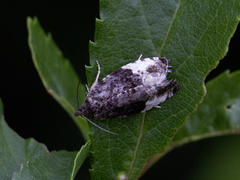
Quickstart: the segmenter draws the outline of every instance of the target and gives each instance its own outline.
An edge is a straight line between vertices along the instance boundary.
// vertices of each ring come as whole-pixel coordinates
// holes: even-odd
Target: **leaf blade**
[[[86,120],[81,117],[76,117],[72,115],[76,111],[77,103],[77,94],[76,92],[79,79],[72,66],[68,60],[64,58],[62,53],[55,44],[51,36],[52,35],[46,35],[38,22],[37,18],[32,19],[28,17],[27,21],[27,25],[29,33],[29,45],[32,55],[33,62],[37,70],[42,81],[44,86],[49,94],[53,96],[60,105],[67,111],[70,116],[81,130],[84,137],[87,141],[89,138],[88,134],[89,132],[89,128]],[[85,87],[80,83],[79,90],[79,101],[81,104],[84,100],[85,92]]]
[[[1,164],[0,173],[0,179],[36,179],[51,179],[51,177],[55,177],[55,179],[66,179],[66,177],[70,178],[72,168],[74,159],[76,152],[59,151],[59,152],[54,151],[50,153],[44,144],[39,143],[32,138],[25,140],[22,138],[10,128],[8,126],[4,119],[3,114],[3,104],[0,98],[0,166]]]
[[[85,160],[88,156],[90,148],[90,146],[91,142],[89,141],[87,142],[86,143],[86,144],[82,146],[80,150],[77,154],[74,160],[74,165],[72,170],[71,179],[69,180],[74,180],[75,177],[78,171],[82,165]]]
[[[235,133],[240,133],[239,102],[240,104],[240,89],[238,85],[240,82],[240,71],[237,71],[230,74],[229,71],[225,71],[216,78],[207,83],[206,87],[207,87],[208,92],[206,96],[203,101],[203,103],[199,105],[198,110],[191,115],[188,122],[182,127],[173,139],[173,143],[177,142],[181,139],[190,140],[196,140],[213,136]]]
[[[240,91],[238,86],[240,77],[240,71],[237,71],[230,74],[228,70],[224,72],[206,84],[207,93],[202,103],[198,107],[197,111],[196,111],[190,116],[188,120],[183,126],[177,133],[174,137],[171,143],[166,150],[162,153],[157,154],[148,159],[148,161],[144,169],[144,173],[148,169],[167,153],[173,149],[184,144],[200,140],[206,138],[225,135],[232,134],[240,134],[240,124],[239,107]],[[231,108],[228,109],[229,102],[233,102]],[[226,96],[230,97],[232,98],[227,99]],[[219,118],[220,115],[223,118]],[[219,123],[221,126],[217,126]],[[217,99],[221,99],[220,101]]]
[[[138,115],[120,119],[113,119],[104,121],[94,120],[97,124],[106,129],[119,134],[117,137],[106,134],[93,127],[93,135],[91,136],[93,153],[92,158],[92,168],[91,175],[92,179],[98,179],[100,175],[102,179],[119,179],[123,177],[130,179],[135,179],[139,176],[144,165],[149,157],[163,151],[171,141],[173,136],[177,131],[186,121],[191,112],[195,110],[205,94],[205,89],[203,83],[206,76],[218,63],[218,60],[225,55],[229,41],[237,26],[239,13],[239,2],[211,1],[140,1],[121,1],[109,2],[101,1],[101,20],[96,21],[95,43],[90,43],[90,54],[91,64],[98,60],[102,68],[101,71],[100,79],[123,65],[136,60],[141,53],[143,57],[164,56],[170,59],[173,73],[168,78],[176,78],[180,83],[182,87],[178,93],[161,105],[162,109],[153,109],[146,113],[146,116]],[[150,16],[158,13],[159,8],[165,16],[161,22],[158,16]],[[90,74],[96,74],[96,68],[89,69]],[[95,80],[92,75],[88,77],[90,84]],[[149,32],[149,23],[153,28],[154,24],[157,28]],[[158,23],[165,24],[157,27]],[[147,18],[151,22],[145,23]],[[151,7],[146,3],[152,3]],[[168,15],[168,8],[171,9]],[[143,14],[143,6],[145,10]],[[152,7],[155,11],[151,10]]]

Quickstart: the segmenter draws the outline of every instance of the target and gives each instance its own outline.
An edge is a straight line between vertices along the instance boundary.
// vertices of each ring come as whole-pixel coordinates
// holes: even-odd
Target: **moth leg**
[[[85,84],[86,90],[87,88],[87,93],[89,93],[89,88],[87,84]]]
[[[96,61],[98,68],[98,72],[96,78],[91,87],[90,90],[91,91],[98,82],[98,80],[100,73],[100,66],[98,61]],[[88,90],[88,92],[89,92],[89,91]]]
[[[139,61],[141,59],[142,55],[143,54],[141,54],[138,59]]]
[[[161,106],[153,106],[156,108],[161,108]]]

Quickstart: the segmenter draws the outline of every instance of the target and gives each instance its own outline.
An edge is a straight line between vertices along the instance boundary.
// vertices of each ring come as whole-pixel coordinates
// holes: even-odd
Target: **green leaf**
[[[52,151],[51,153],[45,152],[35,158],[34,160],[25,162],[21,167],[20,171],[19,172],[14,174],[13,176],[13,180],[19,180],[34,179],[32,180],[39,179],[47,179],[51,180],[54,179],[59,180],[63,180],[70,179],[71,173],[71,171],[73,167],[73,162],[76,155],[76,152],[68,152],[64,150],[60,150],[62,151]]]
[[[207,94],[203,101],[203,103],[199,105],[197,111],[192,114],[189,119],[186,123],[178,132],[174,138],[172,143],[185,143],[191,141],[195,141],[204,138],[221,135],[230,134],[235,134],[240,133],[240,78],[240,71],[237,71],[230,74],[227,70],[216,78],[207,83],[206,87],[207,89]]]
[[[69,179],[72,171],[74,158],[76,154],[76,152],[59,151],[59,152],[54,151],[49,153],[46,147],[42,144],[37,142],[32,138],[25,140],[19,136],[11,129],[8,126],[4,120],[3,113],[3,104],[0,98],[0,168],[0,179],[10,179],[13,177],[14,180],[39,179]]]
[[[16,172],[20,170],[22,164],[28,161],[32,160],[43,153],[47,151],[47,148],[42,144],[38,143],[33,139],[29,139],[25,141],[20,137],[11,129],[8,126],[4,120],[3,113],[3,105],[1,99],[0,100],[0,168],[0,179],[11,179],[13,172]]]
[[[38,22],[37,18],[32,19],[28,17],[27,21],[27,25],[29,33],[29,43],[30,49],[32,53],[32,58],[35,66],[43,83],[43,84],[47,91],[49,93],[53,96],[68,113],[81,130],[86,140],[89,139],[88,133],[89,129],[88,125],[85,119],[78,117],[73,116],[73,114],[77,109],[77,97],[76,92],[79,79],[72,66],[68,60],[63,57],[62,53],[55,44],[50,34],[46,35]],[[83,85],[80,85],[79,89],[79,93],[80,103],[84,102],[85,93],[85,89]]]
[[[71,176],[71,180],[75,180],[74,179],[78,171],[87,157],[88,157],[89,153],[90,145],[91,144],[89,140],[85,145],[82,146],[80,150],[77,154],[74,161],[74,164]]]
[[[147,163],[144,170],[145,171],[148,169],[157,161],[168,152],[174,148],[183,144],[203,139],[204,138],[230,134],[239,134],[240,132],[240,74],[240,70],[230,74],[228,70],[206,84],[207,94],[202,103],[198,107],[197,111],[192,114],[189,119],[173,138],[172,142],[164,152],[155,155],[150,158]]]
[[[94,120],[98,125],[113,132],[118,133],[118,136],[104,132],[95,127],[91,126],[93,133],[90,137],[92,150],[91,161],[92,168],[91,173],[92,179],[137,179],[145,165],[148,158],[160,152],[164,151],[177,131],[186,121],[188,117],[197,107],[202,100],[205,94],[204,80],[207,75],[213,68],[217,66],[219,60],[223,58],[227,51],[229,41],[237,27],[239,14],[239,5],[240,1],[208,0],[198,1],[171,1],[167,0],[149,1],[138,1],[134,0],[128,1],[117,0],[113,1],[106,1],[102,0],[100,3],[100,14],[101,20],[96,20],[95,42],[90,44],[90,63],[95,66],[87,69],[89,85],[93,82],[97,72],[95,61],[98,60],[101,66],[101,72],[100,79],[122,66],[130,62],[136,61],[141,53],[143,57],[164,56],[171,60],[172,70],[173,73],[167,78],[176,78],[181,85],[181,89],[171,98],[162,104],[160,109],[153,109],[144,114],[140,114],[124,118],[104,120]]]

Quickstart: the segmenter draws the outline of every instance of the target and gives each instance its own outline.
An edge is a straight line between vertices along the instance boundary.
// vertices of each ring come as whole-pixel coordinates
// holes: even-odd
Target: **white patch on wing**
[[[144,60],[138,60],[132,63],[130,63],[126,65],[121,67],[121,68],[126,69],[131,69],[134,74],[139,74],[141,72],[145,72],[147,67],[150,65],[155,65],[156,63],[155,61],[149,58],[145,58]]]
[[[165,101],[166,101],[166,100],[168,97],[168,93],[164,93],[166,94],[162,94],[164,95],[159,97],[156,96],[152,99],[147,101],[145,105],[146,105],[145,109],[141,111],[142,113],[151,109],[155,106],[156,106]]]
[[[150,95],[155,94],[156,90],[157,91],[156,87],[163,86],[164,86],[168,83],[165,81],[168,73],[169,72],[171,72],[171,70],[168,70],[168,61],[167,59],[167,63],[163,63],[161,59],[158,57],[151,57],[153,58],[148,58],[140,59],[132,63],[130,63],[122,67],[124,69],[131,69],[133,73],[133,74],[137,74],[141,76],[143,84],[148,89],[147,92]],[[150,70],[153,69],[152,71]]]
[[[163,86],[165,84],[164,82],[166,79],[166,75],[168,74],[162,73],[163,74],[157,73],[155,74],[158,76],[153,76],[150,74],[143,74],[142,81],[143,79],[143,83],[146,87],[150,88],[154,87],[155,88],[159,86]]]

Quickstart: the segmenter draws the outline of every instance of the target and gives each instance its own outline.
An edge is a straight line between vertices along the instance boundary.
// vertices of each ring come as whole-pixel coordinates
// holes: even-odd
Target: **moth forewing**
[[[154,57],[141,59],[141,55],[139,59],[134,62],[125,65],[108,75],[99,82],[97,81],[100,74],[100,64],[96,61],[98,68],[98,73],[96,79],[93,84],[88,93],[83,104],[79,106],[78,110],[73,114],[76,116],[81,116],[97,127],[107,132],[111,132],[100,127],[88,119],[86,116],[90,116],[96,119],[108,119],[128,116],[139,113],[142,113],[151,109],[154,107],[159,108],[158,105],[174,95],[180,88],[180,84],[175,79],[167,80],[167,74],[171,72],[169,64],[169,60],[163,57]]]

